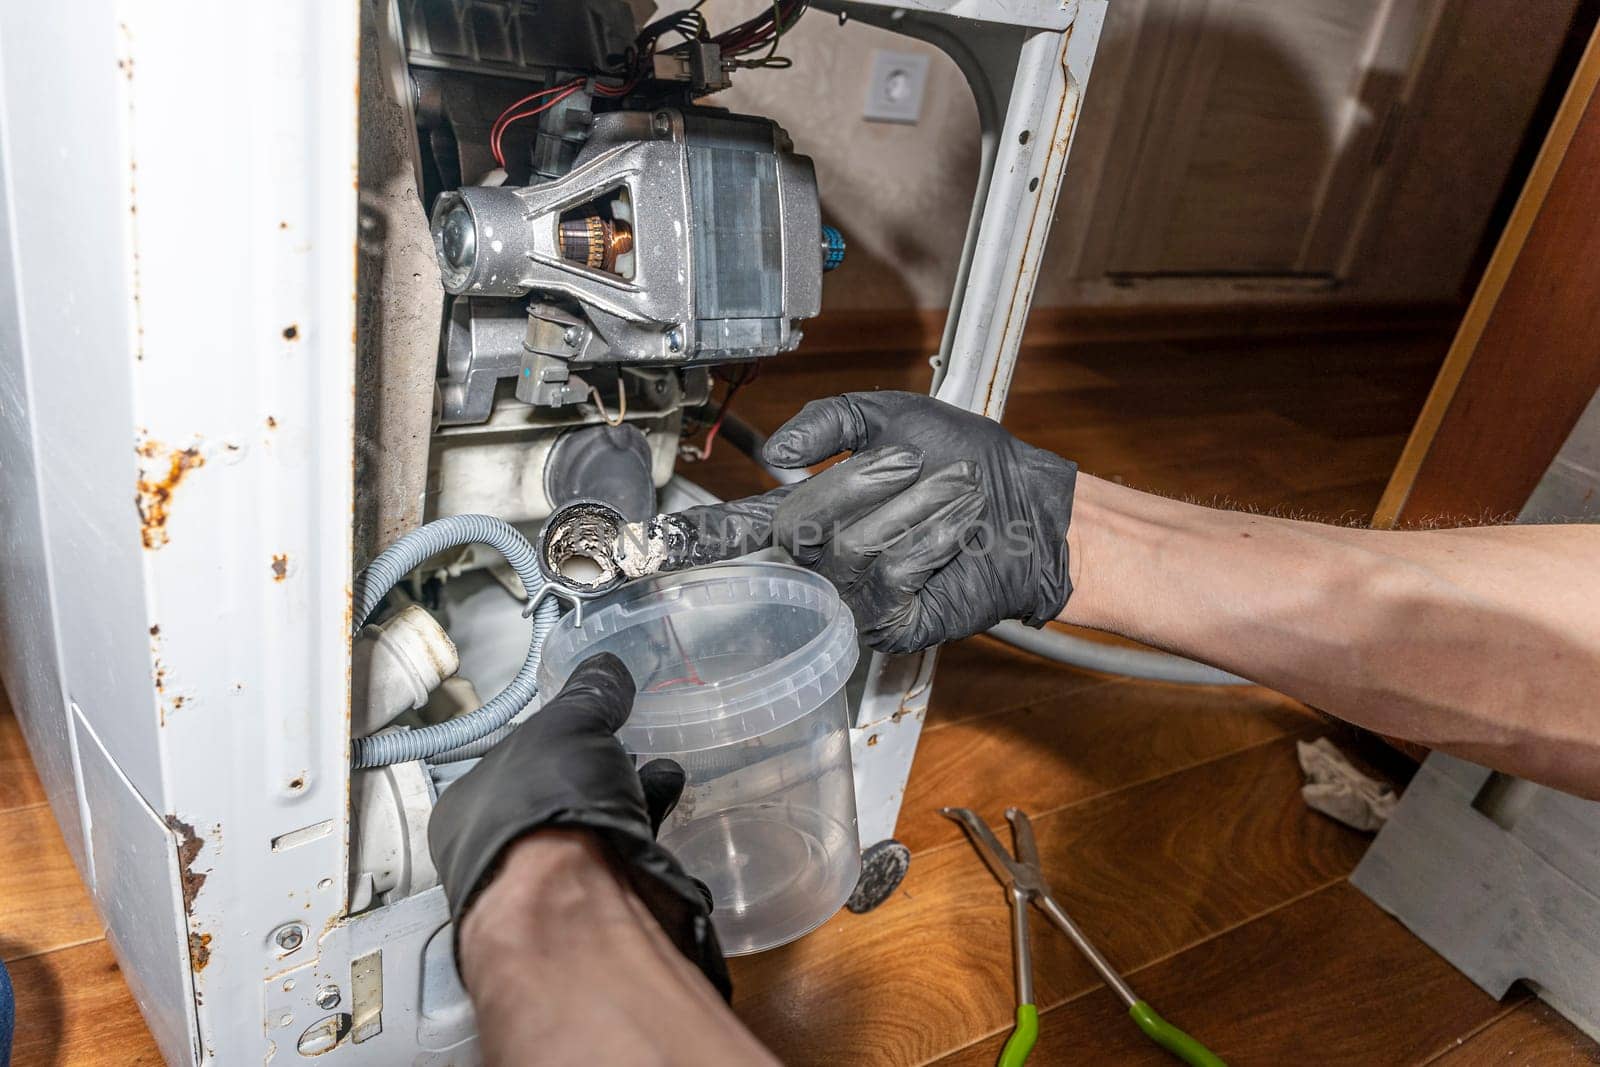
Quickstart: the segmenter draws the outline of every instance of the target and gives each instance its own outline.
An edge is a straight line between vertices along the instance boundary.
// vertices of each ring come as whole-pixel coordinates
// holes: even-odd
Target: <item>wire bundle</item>
[[[793,63],[790,59],[775,55],[781,37],[792,28],[809,5],[809,0],[774,0],[770,9],[710,39],[720,47],[723,56],[737,66],[750,67],[786,68]],[[742,59],[764,48],[768,49],[766,55],[753,59]]]
[[[644,27],[628,51],[621,69],[602,76],[618,79],[620,84],[606,84],[581,76],[523,97],[505,108],[492,124],[489,142],[494,159],[503,168],[506,164],[502,142],[506,129],[514,123],[541,114],[587,86],[592,94],[613,99],[629,94],[650,70],[662,37],[674,33],[685,40],[665,50],[669,55],[696,41],[715,43],[725,61],[739,67],[785,68],[792,64],[788,58],[775,55],[778,44],[809,6],[809,0],[774,0],[770,9],[712,37],[701,9],[706,0],[700,0],[690,7],[668,15]],[[766,54],[753,59],[745,58],[766,48]]]

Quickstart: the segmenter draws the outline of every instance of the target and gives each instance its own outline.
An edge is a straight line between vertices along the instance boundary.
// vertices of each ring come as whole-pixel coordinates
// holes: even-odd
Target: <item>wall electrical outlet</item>
[[[863,115],[867,120],[906,124],[914,124],[919,121],[929,62],[928,55],[880,50],[874,50]]]

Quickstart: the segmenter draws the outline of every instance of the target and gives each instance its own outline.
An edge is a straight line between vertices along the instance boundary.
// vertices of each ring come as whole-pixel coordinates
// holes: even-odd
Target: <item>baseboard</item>
[[[1280,302],[1099,307],[1039,307],[1031,313],[1024,336],[1024,346],[1116,341],[1165,340],[1219,337],[1263,337],[1374,332],[1450,331],[1460,318],[1460,306],[1443,302],[1363,303],[1309,300]],[[830,311],[804,324],[803,352],[907,352],[927,354],[938,350],[946,317],[944,309],[899,308],[869,311]]]

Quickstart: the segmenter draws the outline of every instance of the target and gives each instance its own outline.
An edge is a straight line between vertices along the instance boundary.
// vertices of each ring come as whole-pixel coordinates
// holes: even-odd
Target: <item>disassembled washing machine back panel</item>
[[[774,125],[704,108],[709,93],[781,60],[807,0],[750,5],[746,22],[715,27],[687,0],[640,28],[630,0],[362,0],[358,8],[313,0],[242,6],[228,18],[173,16],[205,5],[131,4],[87,18],[71,4],[0,5],[0,34],[75,47],[12,50],[0,74],[7,196],[23,207],[1,252],[16,343],[0,344],[0,377],[29,384],[0,428],[0,483],[13,562],[37,580],[0,583],[0,670],[67,843],[108,928],[108,939],[167,1063],[469,1064],[478,1061],[472,1008],[457,976],[447,903],[429,859],[426,830],[434,799],[530,707],[528,655],[561,616],[549,596],[525,619],[528,592],[551,584],[534,559],[548,518],[576,500],[604,502],[603,524],[555,522],[547,556],[570,580],[603,586],[604,567],[674,562],[674,530],[652,519],[711,502],[674,468],[689,423],[708,433],[760,354],[792,345],[819,268],[811,172]],[[810,0],[817,29],[854,38],[862,25],[926,39],[951,52],[972,84],[982,133],[974,208],[934,376],[939,399],[1000,416],[1106,0]],[[931,655],[870,658],[846,688],[856,809],[869,907],[896,883],[893,829],[932,687]],[[572,200],[533,204],[547,220],[522,240],[549,250],[522,296],[444,294],[429,222],[442,195],[485,188],[546,197],[564,179]],[[518,399],[531,311],[591,333],[567,352],[542,341],[550,405]],[[159,241],[200,219],[228,219],[230,269],[201,271]],[[94,314],[67,300],[88,256],[108,266]],[[195,125],[207,130],[206,155],[252,182],[195,182]],[[821,99],[842,89],[820,69],[794,78],[798,93]],[[408,556],[375,585],[372,564],[404,541]],[[475,256],[507,238],[470,230]],[[60,197],[63,157],[82,196]],[[86,85],[114,106],[82,107]],[[656,254],[678,257],[657,285]]]

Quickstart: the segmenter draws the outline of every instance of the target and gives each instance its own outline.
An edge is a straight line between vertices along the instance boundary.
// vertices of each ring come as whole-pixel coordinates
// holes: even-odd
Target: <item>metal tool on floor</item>
[[[1001,1052],[998,1067],[1022,1067],[1035,1043],[1039,1032],[1038,1013],[1034,1000],[1027,918],[1029,902],[1036,904],[1054,924],[1062,930],[1110,988],[1128,1007],[1130,1015],[1146,1036],[1180,1060],[1195,1067],[1226,1067],[1222,1060],[1189,1035],[1161,1018],[1149,1004],[1138,998],[1126,982],[1093,945],[1056,900],[1042,874],[1036,842],[1028,815],[1016,808],[1007,809],[1006,816],[1012,827],[1016,856],[1014,860],[982,820],[970,809],[945,807],[940,813],[963,825],[992,872],[1010,893],[1017,1002],[1017,1025]]]

